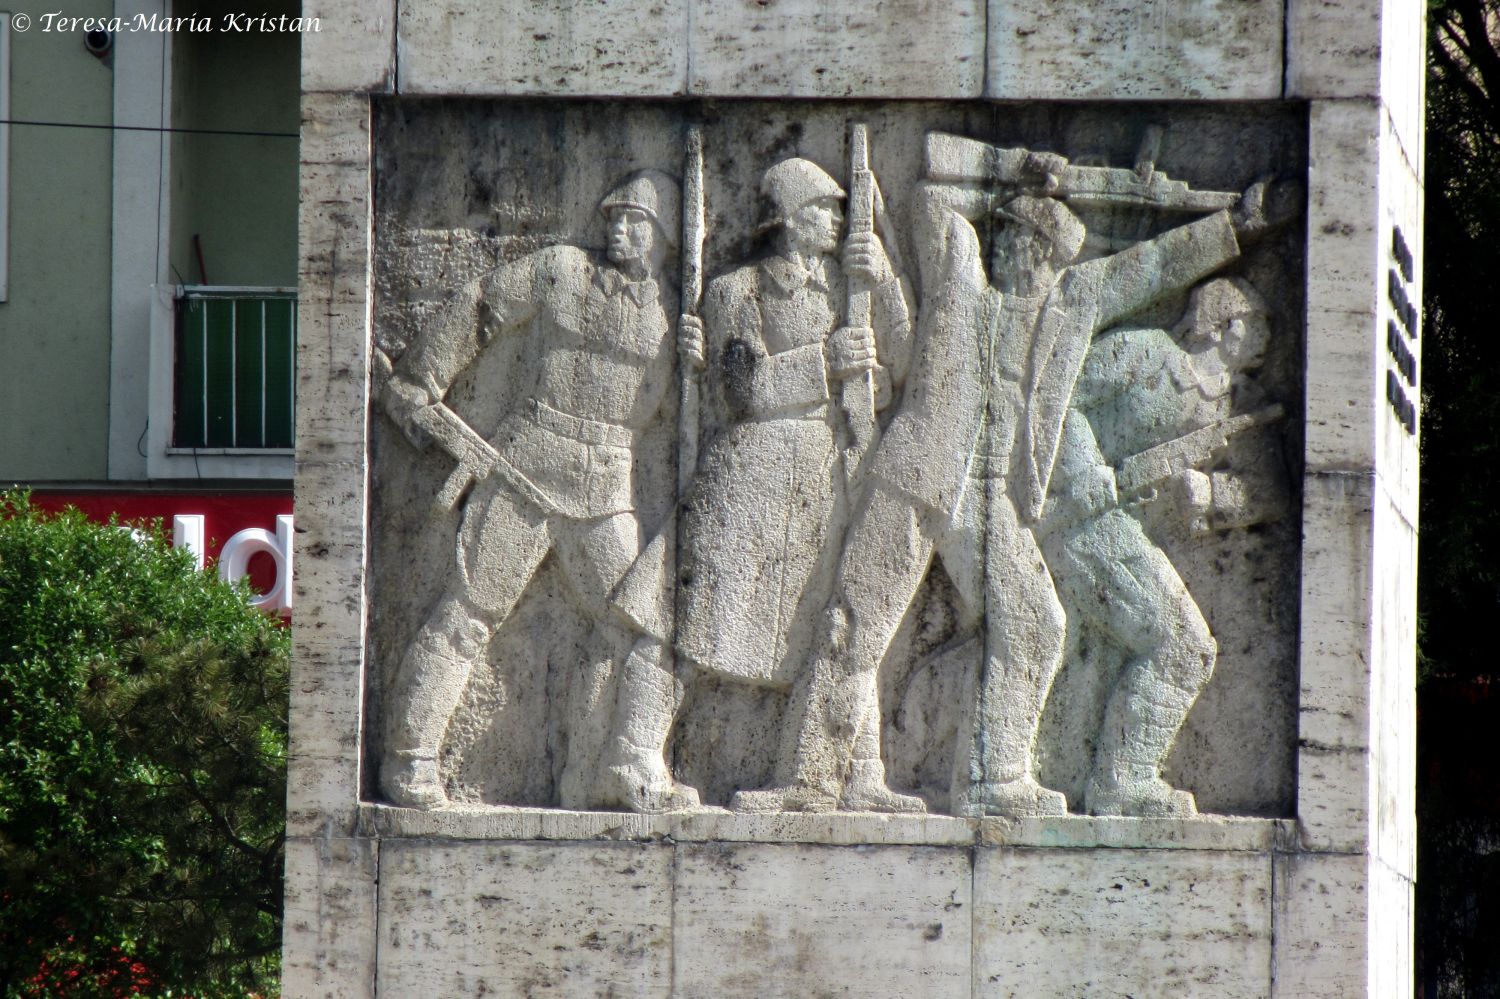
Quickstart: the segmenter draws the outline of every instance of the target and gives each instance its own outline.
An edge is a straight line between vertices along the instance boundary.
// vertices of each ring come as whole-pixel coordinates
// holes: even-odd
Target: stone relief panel
[[[692,809],[1036,815],[1291,814],[1294,782],[1305,120],[1292,110],[898,103],[399,102],[381,105],[375,133],[377,235],[366,797],[412,808],[501,805],[653,811]]]

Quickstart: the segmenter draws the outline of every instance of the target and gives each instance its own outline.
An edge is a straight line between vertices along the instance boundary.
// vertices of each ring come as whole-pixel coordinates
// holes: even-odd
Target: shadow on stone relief
[[[617,104],[405,102],[382,105],[376,128],[376,266],[367,796],[411,808],[477,804],[658,811],[689,809],[1034,815],[1291,814],[1294,779],[1301,366],[1303,118],[1286,110],[827,103]]]

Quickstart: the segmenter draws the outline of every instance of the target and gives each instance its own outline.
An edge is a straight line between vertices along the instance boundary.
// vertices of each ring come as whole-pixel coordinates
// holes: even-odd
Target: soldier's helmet
[[[1255,368],[1264,361],[1270,338],[1269,309],[1265,301],[1248,282],[1238,278],[1218,278],[1194,288],[1189,303],[1175,330],[1189,346],[1207,344],[1219,348],[1235,368]]]
[[[668,246],[677,247],[681,237],[680,204],[680,189],[675,179],[659,170],[650,169],[631,174],[610,191],[599,203],[599,211],[607,217],[612,208],[633,208],[642,211],[653,220]]]
[[[996,214],[1005,219],[1027,226],[1048,238],[1052,248],[1052,263],[1058,267],[1065,267],[1076,258],[1084,243],[1086,232],[1084,225],[1070,209],[1057,199],[1022,195],[1010,200],[995,210]]]
[[[794,213],[805,205],[824,198],[844,199],[846,193],[829,174],[816,164],[803,158],[788,158],[768,168],[761,179],[760,192],[763,203],[762,212],[763,220],[759,228],[763,231],[780,226]]]

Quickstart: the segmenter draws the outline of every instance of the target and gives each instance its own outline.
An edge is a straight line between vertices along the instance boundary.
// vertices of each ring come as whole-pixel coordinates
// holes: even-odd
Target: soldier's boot
[[[387,754],[381,773],[381,788],[388,800],[393,804],[403,807],[423,809],[441,808],[449,802],[446,791],[439,776],[435,754],[399,751]]]
[[[1162,767],[1197,693],[1159,678],[1156,657],[1145,657],[1127,666],[1107,705],[1093,769],[1085,785],[1084,808],[1089,814],[1152,817],[1178,817],[1198,814],[1192,793],[1174,787],[1161,778]]]
[[[657,639],[643,635],[635,644],[622,666],[613,736],[605,751],[597,784],[597,804],[602,807],[622,808],[641,813],[656,813],[689,809],[700,806],[698,791],[674,779],[664,759],[666,743],[681,700],[681,684],[674,673],[671,655]]]
[[[1007,691],[1004,686],[987,687],[981,697],[976,717],[967,718],[968,737],[960,742],[959,756],[955,760],[951,807],[954,814],[970,817],[999,816],[1014,818],[1067,815],[1067,796],[1044,786],[1035,778],[1034,746],[1045,690],[1029,679],[1018,688]]]
[[[1067,815],[1066,797],[1060,792],[1044,787],[1032,776],[1026,775],[1007,780],[978,782],[967,786],[955,794],[953,808],[955,814],[972,817],[989,816],[1001,816],[1015,818]]]
[[[773,788],[736,792],[730,803],[731,810],[746,812],[772,812],[783,811],[821,813],[839,810],[850,765],[856,726],[851,720],[859,717],[846,685],[833,680],[834,665],[829,657],[819,657],[812,669],[813,680],[807,689],[800,725],[788,729],[788,741],[782,752],[782,760],[790,760],[790,772]]]
[[[427,809],[440,808],[449,802],[437,765],[438,749],[474,664],[484,658],[492,631],[485,618],[461,596],[449,594],[437,606],[404,656],[386,700],[389,712],[385,727],[385,748],[380,768],[380,787],[387,799],[398,806]]]
[[[926,813],[926,805],[921,797],[892,791],[887,784],[883,761],[876,760],[855,760],[852,765],[849,780],[840,802],[840,810],[888,813]]]
[[[869,704],[866,709],[854,747],[854,756],[840,802],[840,810],[891,813],[921,813],[926,811],[925,802],[919,797],[895,792],[888,787],[886,770],[880,752],[880,724],[878,704]]]

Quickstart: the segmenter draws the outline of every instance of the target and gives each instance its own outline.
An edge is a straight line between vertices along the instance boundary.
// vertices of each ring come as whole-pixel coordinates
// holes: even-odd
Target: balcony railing
[[[175,384],[172,447],[178,449],[249,450],[288,449],[293,446],[296,324],[296,294],[294,289],[243,287],[183,286],[176,301]]]

